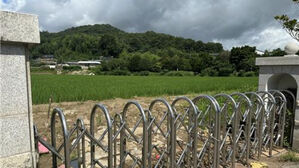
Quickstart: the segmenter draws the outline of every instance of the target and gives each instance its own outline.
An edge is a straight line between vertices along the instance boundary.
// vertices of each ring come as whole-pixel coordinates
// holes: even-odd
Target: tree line
[[[127,74],[127,72],[155,72],[162,73],[170,71],[190,71],[196,74],[211,76],[248,75],[254,75],[257,71],[255,64],[255,58],[259,56],[256,52],[256,48],[250,46],[234,47],[229,51],[225,51],[221,43],[217,43],[211,42],[205,43],[199,40],[186,39],[165,34],[150,31],[143,33],[128,33],[118,29],[110,25],[99,25],[97,24],[70,28],[57,33],[41,32],[41,44],[31,49],[31,58],[34,59],[40,58],[44,55],[53,55],[58,63],[80,60],[93,60],[104,59],[101,65],[93,70],[99,74],[106,72],[117,72],[120,74]],[[282,50],[278,49],[269,52],[267,50],[263,56],[278,56],[286,54]]]

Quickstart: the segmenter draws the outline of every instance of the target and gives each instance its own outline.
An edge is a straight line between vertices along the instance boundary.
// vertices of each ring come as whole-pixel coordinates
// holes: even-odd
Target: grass
[[[299,162],[299,156],[294,152],[290,151],[280,156],[279,160],[283,162]]]
[[[32,74],[31,78],[32,82],[32,92],[33,104],[39,104],[48,103],[48,99],[52,95],[54,102],[73,101],[98,100],[110,99],[118,97],[123,98],[131,98],[135,96],[152,96],[173,95],[196,94],[204,93],[212,91],[216,93],[220,92],[243,91],[241,92],[249,91],[253,91],[257,89],[257,77],[199,77],[195,76],[181,77],[153,76],[98,76],[64,75],[38,74]]]

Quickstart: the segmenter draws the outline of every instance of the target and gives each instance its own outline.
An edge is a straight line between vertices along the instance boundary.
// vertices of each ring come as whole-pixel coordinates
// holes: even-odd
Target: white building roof
[[[78,64],[90,64],[99,65],[102,63],[99,61],[78,61]]]

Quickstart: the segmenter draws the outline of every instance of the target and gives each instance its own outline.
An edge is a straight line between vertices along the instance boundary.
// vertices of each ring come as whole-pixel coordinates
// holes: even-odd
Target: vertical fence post
[[[81,160],[83,164],[83,168],[86,168],[86,160],[85,147],[85,135],[83,135],[82,140],[82,160]]]
[[[148,168],[151,168],[152,167],[151,158],[152,154],[151,156],[152,152],[152,128],[153,130],[152,124],[149,126],[151,127],[145,127],[149,130],[147,130],[148,134],[148,147],[147,145],[148,151],[148,157],[146,158],[148,161]],[[151,112],[150,110],[145,112],[149,113],[148,114],[148,123],[150,123],[153,121],[151,120],[156,120],[152,117]]]
[[[145,116],[144,114],[143,126],[143,141],[142,156],[142,167],[146,168],[147,167],[148,157],[148,137],[149,139],[148,134],[148,121]],[[140,111],[144,113],[143,109],[141,110]]]
[[[120,136],[120,168],[124,168],[125,167],[125,163],[126,147],[126,140],[125,133],[125,129],[121,129]],[[124,114],[125,112],[124,111],[122,112],[123,124],[126,124],[125,114]]]
[[[237,129],[239,118],[239,105],[241,104],[237,103],[236,104],[235,115],[233,119],[233,130],[232,135],[233,133],[232,137],[233,141],[232,146],[233,144],[232,163],[232,167],[234,168],[235,166],[236,155],[237,145],[236,147],[237,139]]]
[[[277,104],[275,102],[274,106],[270,112],[270,139],[269,152],[269,156],[272,156],[273,145],[274,131],[274,124],[276,109]]]
[[[259,136],[258,141],[258,159],[260,159],[262,151],[263,139],[263,126],[264,122],[265,108],[265,104],[263,101],[263,106],[261,110],[261,116],[259,118],[259,123],[258,121],[259,125],[258,136]]]
[[[215,135],[214,134],[215,138],[214,153],[214,168],[218,168],[219,166],[219,153],[220,155],[219,149],[220,131],[220,112],[215,110],[215,133],[214,131]]]
[[[170,166],[171,168],[175,168],[176,166],[176,161],[175,157],[176,151],[176,129],[175,122],[175,118],[172,107],[170,107],[172,111],[172,113],[170,117],[170,139],[171,143],[170,156]]]
[[[77,145],[77,153],[78,159],[77,164],[78,168],[81,168],[81,160],[80,156],[81,158],[80,145],[80,141]],[[78,138],[80,134],[79,123],[80,120],[78,118],[76,126],[77,128],[76,133],[77,131],[77,136]],[[83,151],[82,154],[84,153]]]
[[[249,164],[249,159],[251,147],[251,118],[252,108],[250,105],[248,108],[248,113],[246,121],[246,149],[247,147],[246,152],[246,162],[248,166]]]
[[[197,133],[198,128],[196,127],[198,127],[198,123],[197,116],[199,112],[195,111],[190,106],[189,109],[192,109],[192,112],[191,112],[193,120],[193,129],[191,133],[193,135],[191,135],[193,139],[193,145],[192,143],[193,147],[192,145],[193,150],[192,151],[192,155],[193,167],[197,167],[197,135],[198,131]]]

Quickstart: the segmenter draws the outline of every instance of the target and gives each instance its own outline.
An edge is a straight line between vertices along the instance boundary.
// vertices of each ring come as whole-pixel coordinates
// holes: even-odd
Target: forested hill
[[[222,44],[209,42],[205,43],[193,40],[150,31],[143,33],[130,33],[123,31],[108,24],[98,24],[94,25],[88,25],[76,27],[73,27],[57,33],[41,32],[41,44],[33,48],[31,52],[32,58],[35,59],[43,56],[44,55],[53,55],[59,62],[79,60],[99,59],[101,56],[108,57],[112,56],[117,59],[121,53],[141,53],[148,52],[159,55],[156,53],[166,52],[179,53],[174,55],[180,55],[183,53],[200,53],[198,52],[217,53],[223,51]]]

